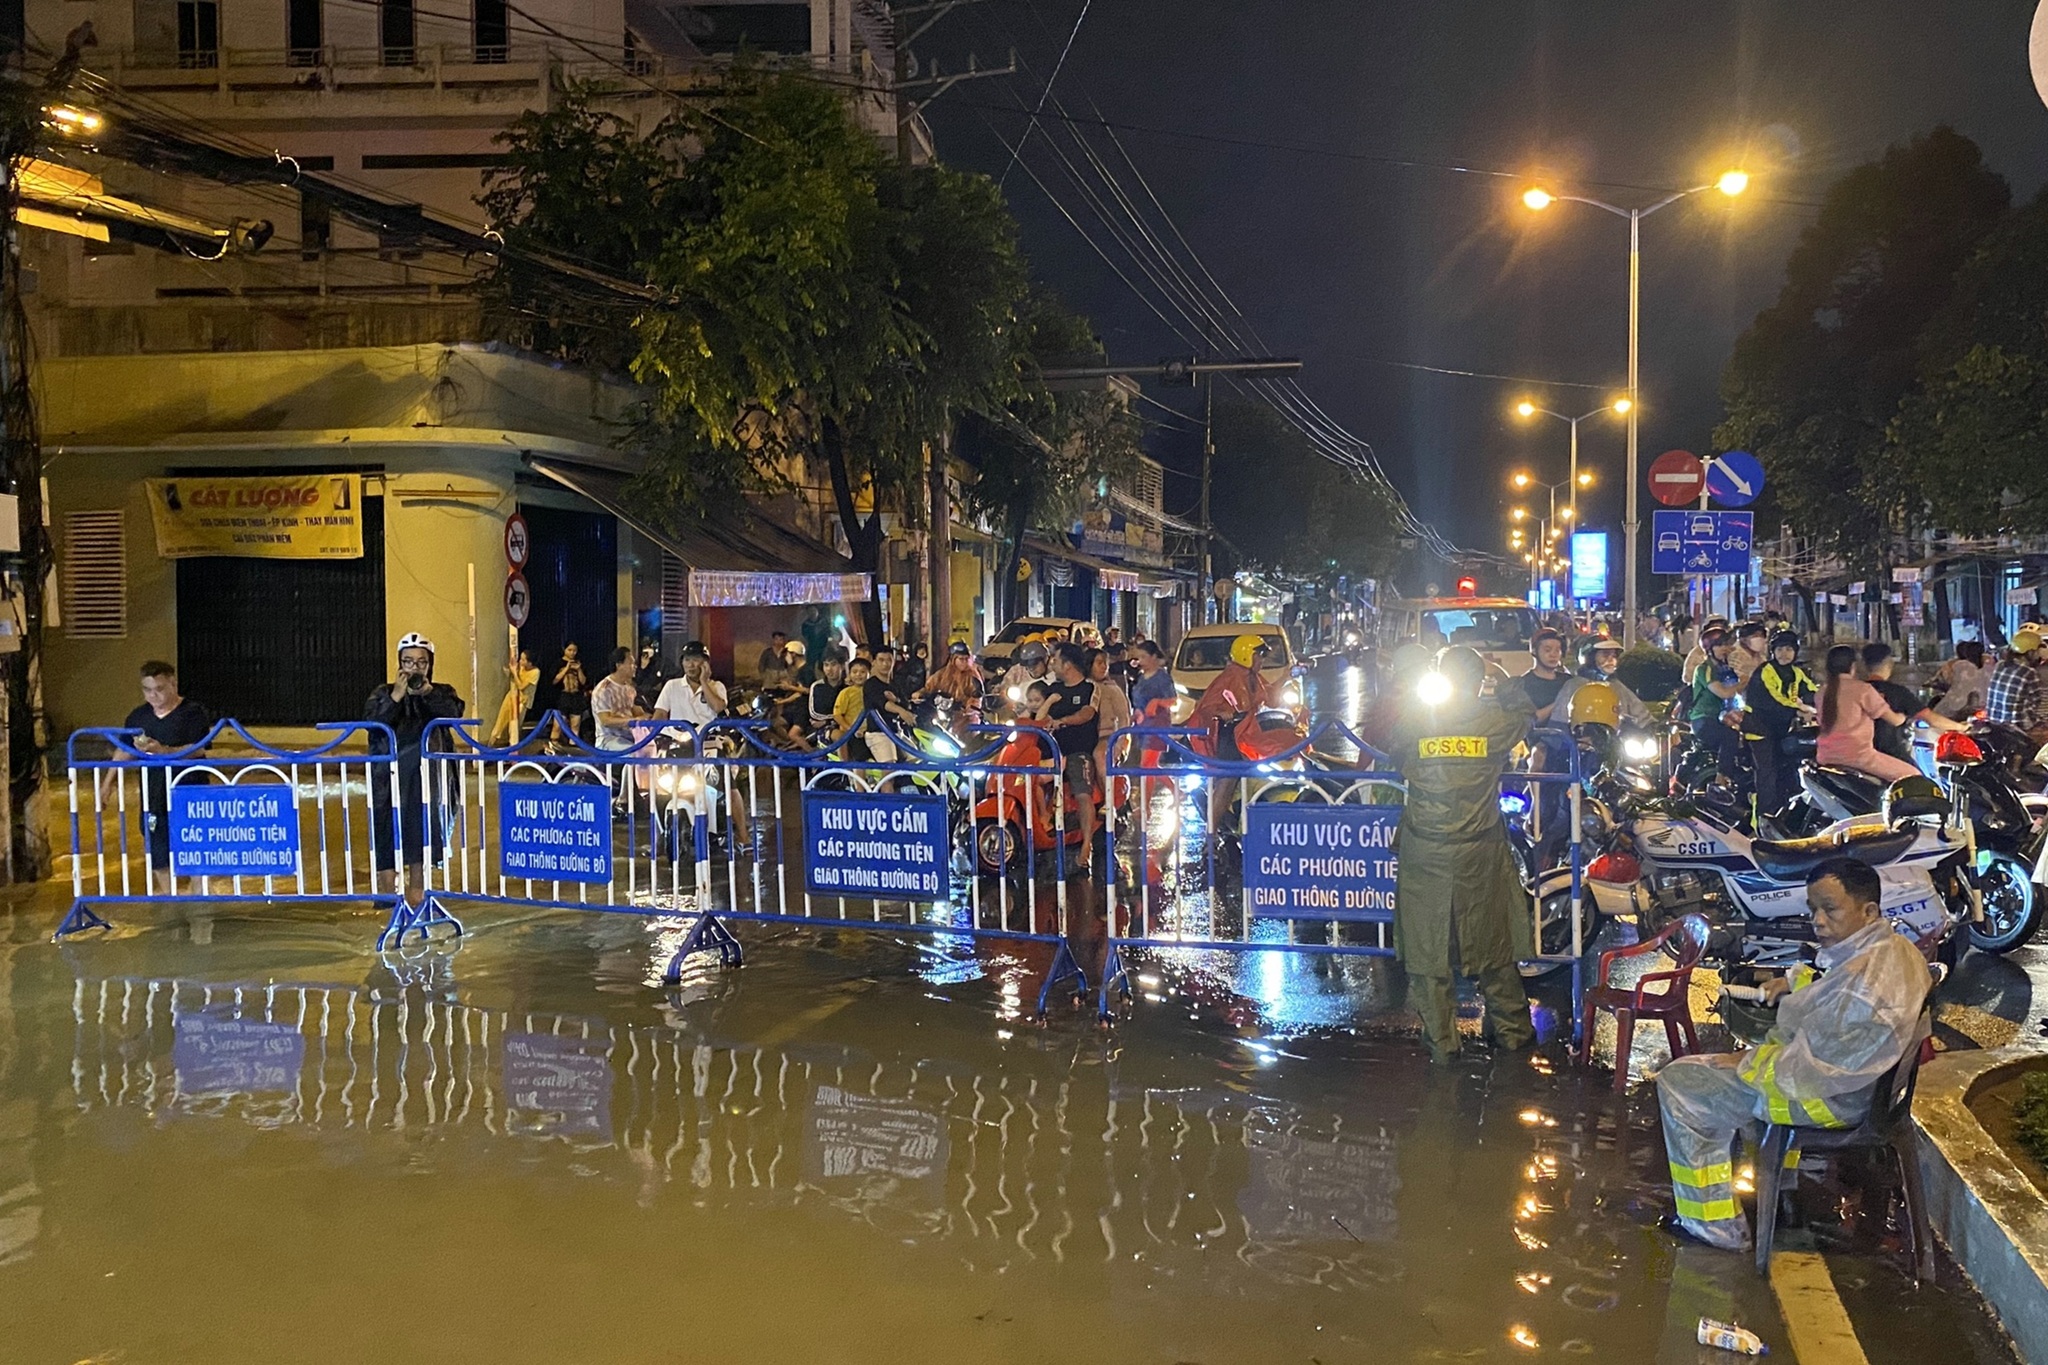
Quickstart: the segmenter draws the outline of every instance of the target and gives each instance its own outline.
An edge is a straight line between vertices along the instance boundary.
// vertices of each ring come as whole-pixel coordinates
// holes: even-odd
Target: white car
[[[1534,661],[1527,649],[1539,622],[1525,600],[1508,597],[1455,596],[1418,599],[1397,599],[1383,605],[1382,618],[1387,640],[1434,642],[1472,646],[1480,652],[1488,665],[1514,677],[1529,671]]]
[[[1182,637],[1171,661],[1171,672],[1177,693],[1174,713],[1176,724],[1184,721],[1202,695],[1230,661],[1230,644],[1242,634],[1255,634],[1267,640],[1271,647],[1262,675],[1267,681],[1273,698],[1281,705],[1297,709],[1303,704],[1299,679],[1294,676],[1296,659],[1284,630],[1279,625],[1260,623],[1199,625]]]
[[[1010,666],[1016,649],[1024,637],[1056,629],[1065,629],[1072,640],[1098,632],[1093,623],[1072,618],[1022,617],[1012,621],[996,634],[980,652],[984,673],[997,677]]]

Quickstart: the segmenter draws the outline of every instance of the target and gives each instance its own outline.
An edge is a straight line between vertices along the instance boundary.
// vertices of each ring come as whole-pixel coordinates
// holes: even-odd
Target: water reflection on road
[[[1116,1361],[1448,1360],[1548,1351],[1650,1360],[1702,1311],[1773,1323],[1768,1292],[1724,1258],[1688,1281],[1670,1243],[1647,1225],[1663,1191],[1652,1121],[1584,1079],[1514,1060],[1433,1073],[1411,1041],[1370,1021],[1397,1004],[1383,964],[1364,960],[1147,958],[1137,972],[1148,1006],[1112,1034],[1071,1013],[1041,1027],[1026,1018],[1049,945],[801,933],[757,938],[743,972],[695,966],[668,995],[645,987],[675,926],[557,915],[491,926],[455,951],[380,960],[359,953],[360,924],[220,920],[201,946],[180,926],[57,949],[26,941],[0,947],[0,1333],[22,1360],[1037,1360],[1057,1351]],[[1367,1027],[1333,1032],[1340,1004]]]

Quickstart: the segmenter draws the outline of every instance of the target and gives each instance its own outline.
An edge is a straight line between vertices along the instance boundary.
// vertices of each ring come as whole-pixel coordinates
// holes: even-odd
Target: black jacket
[[[390,726],[396,736],[399,756],[416,758],[424,730],[432,720],[461,717],[465,708],[464,701],[449,684],[433,683],[426,689],[405,694],[402,700],[393,700],[390,683],[380,684],[367,700],[364,719]]]

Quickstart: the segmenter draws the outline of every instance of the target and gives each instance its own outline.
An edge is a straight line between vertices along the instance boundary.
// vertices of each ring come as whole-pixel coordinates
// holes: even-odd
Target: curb
[[[1945,1053],[1920,1069],[1913,1110],[1920,1166],[1932,1227],[1997,1316],[2027,1362],[2048,1363],[2048,1199],[2002,1150],[1967,1107],[1968,1094],[1984,1077],[2016,1063],[2048,1055],[2048,1041],[2030,1041],[2001,1049]]]

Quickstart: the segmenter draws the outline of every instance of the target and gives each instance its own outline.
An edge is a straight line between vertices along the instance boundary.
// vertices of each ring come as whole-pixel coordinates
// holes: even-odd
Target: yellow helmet
[[[1246,633],[1235,637],[1230,648],[1230,656],[1233,662],[1246,667],[1253,667],[1259,654],[1270,650],[1270,643],[1261,635]]]
[[[2041,647],[2044,637],[2042,631],[2031,625],[2025,625],[2016,630],[2011,639],[2012,650],[2017,654],[2029,654]]]
[[[1620,717],[1618,695],[1612,685],[1602,682],[1583,684],[1572,693],[1568,718],[1573,726],[1596,723],[1612,728],[1618,726]]]

